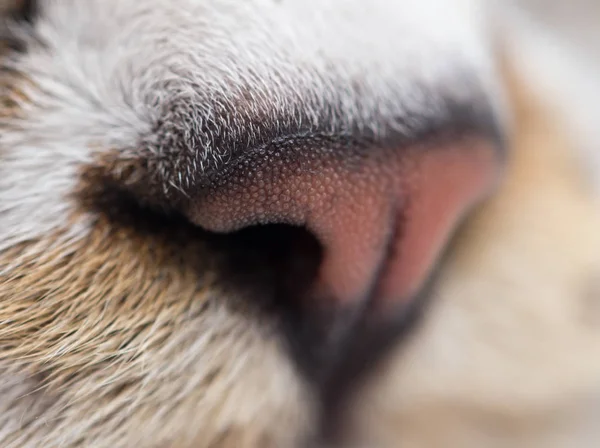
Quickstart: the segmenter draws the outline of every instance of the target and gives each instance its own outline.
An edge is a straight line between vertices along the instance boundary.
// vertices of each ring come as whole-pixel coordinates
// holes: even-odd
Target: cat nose
[[[188,214],[195,223],[213,232],[231,232],[253,226],[280,224],[303,227],[318,241],[322,253],[313,279],[288,292],[301,294],[291,334],[316,376],[326,377],[343,356],[351,358],[367,339],[376,339],[392,327],[413,303],[433,271],[442,250],[462,216],[492,188],[499,171],[497,147],[484,138],[441,139],[387,147],[329,137],[305,137],[284,139],[246,153],[230,163],[202,187],[190,203]]]

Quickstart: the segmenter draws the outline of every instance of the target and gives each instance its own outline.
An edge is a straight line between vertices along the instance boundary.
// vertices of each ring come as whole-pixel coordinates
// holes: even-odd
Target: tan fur
[[[244,300],[225,295],[217,257],[187,224],[170,230],[169,236],[151,227],[140,233],[139,226],[100,217],[94,222],[91,236],[74,243],[57,234],[13,248],[0,256],[0,379],[11,379],[0,384],[0,415],[9,416],[0,427],[0,448],[63,447],[173,447],[196,446],[245,447],[291,446],[316,419],[310,395],[273,335],[272,323]],[[526,81],[507,76],[516,125],[506,178],[498,194],[471,219],[455,244],[437,289],[437,296],[424,323],[356,400],[348,428],[351,443],[362,446],[445,447],[534,447],[595,446],[600,437],[595,420],[600,416],[600,210],[589,186],[584,183],[571,143],[561,134],[560,111],[549,111],[542,98],[530,95]],[[0,114],[17,114],[8,94],[15,79],[0,75]]]
[[[264,446],[287,439],[289,435],[270,426],[275,421],[294,434],[311,419],[298,403],[306,403],[306,391],[302,390],[290,369],[279,357],[280,351],[269,336],[269,323],[253,327],[246,319],[253,310],[222,301],[209,260],[205,261],[206,250],[185,227],[179,230],[175,241],[150,232],[145,235],[126,227],[100,220],[90,238],[76,245],[54,244],[51,239],[11,250],[0,261],[0,323],[0,369],[3,378],[30,379],[29,389],[13,395],[14,385],[0,384],[0,414],[14,415],[8,427],[0,427],[1,447],[33,447],[44,441],[50,446],[87,446],[102,447],[131,446],[137,442],[147,446],[187,446],[189,442],[200,436],[204,447],[220,441],[220,446]],[[263,376],[263,369],[276,369],[278,381]]]

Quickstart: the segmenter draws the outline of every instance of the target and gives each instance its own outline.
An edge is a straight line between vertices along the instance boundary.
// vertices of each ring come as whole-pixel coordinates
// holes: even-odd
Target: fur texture
[[[600,246],[596,232],[600,219],[593,190],[583,183],[580,146],[563,123],[560,107],[528,92],[540,75],[517,62],[510,77],[499,69],[487,3],[471,0],[427,0],[377,1],[221,0],[45,0],[31,21],[4,20],[0,33],[0,185],[0,447],[81,447],[295,446],[310,442],[318,430],[320,412],[314,392],[298,373],[284,346],[280,321],[270,308],[268,265],[244,266],[245,273],[262,284],[237,282],[230,270],[232,248],[170,213],[189,186],[247,149],[281,135],[367,133],[380,138],[393,131],[411,139],[448,117],[448,104],[468,104],[506,124],[510,116],[515,124],[508,175],[497,196],[471,219],[444,263],[428,318],[348,408],[347,442],[367,446],[507,446],[595,446],[600,437],[592,422],[598,414],[599,337],[597,311]],[[520,53],[510,50],[507,60],[520,62]],[[591,135],[585,137],[588,162],[591,156]]]

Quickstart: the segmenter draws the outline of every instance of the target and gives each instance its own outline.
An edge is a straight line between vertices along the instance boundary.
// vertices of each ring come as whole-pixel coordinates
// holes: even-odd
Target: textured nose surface
[[[375,148],[340,142],[332,139],[306,138],[285,140],[252,152],[230,164],[202,189],[199,197],[194,199],[190,213],[196,223],[212,231],[227,232],[258,224],[286,223],[306,227],[319,241],[324,252],[316,281],[305,300],[317,304],[324,301],[337,307],[351,307],[367,299],[373,302],[375,311],[380,312],[409,300],[426,280],[444,243],[462,214],[490,188],[497,172],[496,156],[491,146],[475,139],[401,148]]]

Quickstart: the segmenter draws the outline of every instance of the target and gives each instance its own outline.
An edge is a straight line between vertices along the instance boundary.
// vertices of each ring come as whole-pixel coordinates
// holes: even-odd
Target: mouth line
[[[407,343],[410,336],[422,320],[434,296],[433,291],[443,263],[439,263],[433,270],[415,296],[390,312],[385,319],[372,319],[372,314],[368,312],[357,312],[353,326],[347,330],[347,337],[332,352],[338,354],[325,373],[315,385],[321,405],[318,434],[320,439],[328,446],[335,443],[342,433],[347,409],[367,383],[384,369],[389,360],[389,355],[392,351],[399,350]],[[374,300],[372,296],[364,302],[372,305]]]
[[[326,381],[319,383],[317,389],[321,407],[316,434],[317,446],[344,446],[343,438],[346,433],[348,413],[354,401],[373,379],[390,365],[392,352],[400,356],[417,332],[418,328],[426,317],[429,309],[435,303],[437,287],[444,268],[448,263],[465,228],[464,219],[450,236],[435,265],[417,293],[407,301],[402,310],[397,309],[391,320],[387,321],[387,325],[378,328],[370,333],[362,331],[363,336],[362,341],[354,341],[357,345],[348,344],[348,352],[356,356],[349,356],[340,359],[336,373],[329,376]],[[369,327],[368,319],[363,319],[360,323]],[[361,332],[354,333],[355,337]]]
[[[441,249],[435,263],[416,292],[405,300],[398,303],[393,307],[385,307],[385,315],[372,310],[380,304],[378,287],[380,282],[393,255],[393,243],[387,247],[387,252],[372,283],[361,309],[354,312],[352,326],[347,328],[341,344],[330,351],[337,354],[326,371],[315,383],[321,406],[321,413],[318,433],[320,442],[328,446],[338,446],[339,438],[343,436],[346,412],[354,400],[369,382],[383,370],[390,361],[391,351],[402,351],[421,322],[435,299],[435,290],[444,267],[454,252],[457,241],[463,234],[467,219],[489,195],[485,195],[466,209]],[[396,230],[395,238],[403,230],[400,224]]]
[[[403,220],[397,211],[399,207],[395,206],[390,214],[390,218],[393,222],[390,227],[391,231],[385,239],[385,246],[381,258],[365,292],[360,299],[353,301],[355,305],[344,312],[342,316],[334,316],[327,345],[329,347],[327,359],[317,363],[322,368],[315,375],[315,381],[321,390],[320,396],[328,396],[339,384],[339,373],[351,361],[357,346],[366,344],[370,345],[364,338],[372,339],[374,335],[372,330],[368,330],[370,326],[375,326],[379,323],[383,323],[382,327],[386,328],[388,324],[378,315],[377,310],[379,304],[381,283],[389,265],[393,259],[395,250],[394,243],[397,238],[401,237]],[[395,307],[394,314],[404,315],[404,310]],[[324,398],[324,402],[337,401],[334,399]],[[382,322],[373,321],[373,316],[378,316],[377,320]],[[403,303],[401,308],[406,308],[409,304]],[[352,370],[360,369],[358,364]],[[377,346],[374,342],[373,349]]]

